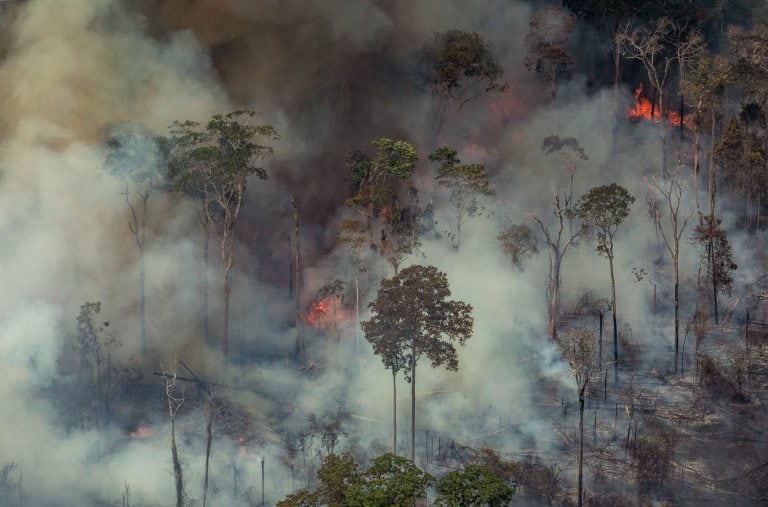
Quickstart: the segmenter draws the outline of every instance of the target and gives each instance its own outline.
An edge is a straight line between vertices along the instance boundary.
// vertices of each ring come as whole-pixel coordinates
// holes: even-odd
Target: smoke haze
[[[545,404],[540,380],[575,397],[572,377],[546,334],[546,247],[519,272],[501,252],[496,237],[507,224],[528,222],[529,212],[549,220],[553,195],[572,186],[575,197],[598,185],[618,182],[638,198],[616,241],[616,268],[620,321],[631,323],[636,341],[650,349],[647,368],[666,368],[661,355],[674,341],[666,319],[660,332],[651,329],[652,284],[634,279],[631,268],[648,266],[659,246],[644,203],[653,175],[661,174],[657,126],[640,124],[616,127],[610,111],[614,90],[588,91],[585,77],[577,75],[562,83],[555,101],[522,62],[532,3],[496,0],[357,1],[143,0],[27,0],[0,5],[0,238],[0,400],[0,463],[19,463],[25,505],[118,505],[126,483],[134,505],[172,505],[175,497],[168,445],[170,430],[161,384],[152,371],[185,371],[173,362],[177,356],[204,378],[239,389],[220,388],[217,393],[244,411],[252,438],[243,446],[223,429],[214,442],[211,469],[215,505],[232,505],[233,468],[253,499],[260,495],[258,455],[266,457],[268,499],[272,503],[305,484],[301,465],[293,479],[283,445],[306,428],[309,414],[330,420],[343,414],[346,434],[336,450],[354,447],[369,457],[387,449],[391,439],[391,378],[362,336],[355,338],[352,285],[354,269],[348,252],[335,241],[340,221],[352,215],[344,203],[350,187],[344,156],[380,137],[409,139],[420,153],[415,180],[421,205],[434,204],[436,227],[408,263],[432,264],[447,274],[454,298],[472,304],[475,317],[474,335],[461,350],[458,373],[420,366],[417,386],[419,439],[427,429],[473,447],[491,445],[514,457],[557,458],[558,407]],[[157,192],[150,200],[146,257],[148,334],[153,353],[142,359],[137,298],[138,250],[130,232],[121,179],[104,169],[105,138],[122,124],[140,124],[158,136],[175,120],[207,121],[212,114],[249,107],[282,135],[266,165],[270,179],[251,182],[237,233],[231,314],[232,358],[226,359],[201,336],[199,275],[203,256],[203,237],[194,202],[179,195]],[[101,301],[99,319],[121,343],[110,351],[114,364],[137,360],[155,401],[153,414],[94,428],[62,421],[62,412],[79,372],[73,345],[79,308],[85,301]],[[415,52],[437,32],[452,29],[477,31],[488,41],[510,87],[506,93],[485,95],[450,116],[438,140],[432,139],[430,93],[419,86]],[[454,218],[446,193],[434,183],[427,156],[437,143],[455,146],[463,162],[487,165],[497,197],[483,201],[483,214],[466,222],[461,248],[455,251],[445,233]],[[339,343],[333,330],[305,328],[306,363],[292,360],[296,332],[291,289],[292,193],[296,196],[301,221],[302,307],[308,307],[319,288],[330,278],[347,281]],[[199,499],[203,474],[205,404],[190,384],[178,423],[188,496]],[[584,239],[563,265],[563,294],[568,305],[589,288],[605,298],[610,292],[607,261],[594,253],[594,243]],[[541,153],[541,140],[552,134],[576,137],[590,159],[576,162]],[[364,302],[373,299],[380,278],[393,274],[383,262],[374,261],[363,277]],[[218,326],[220,263],[212,246],[210,268],[212,329]],[[398,376],[400,449],[407,449],[408,384]],[[694,247],[685,240],[682,273],[689,280],[699,267]],[[138,423],[151,429],[148,438],[128,438]],[[621,89],[619,101],[631,103],[633,89]]]

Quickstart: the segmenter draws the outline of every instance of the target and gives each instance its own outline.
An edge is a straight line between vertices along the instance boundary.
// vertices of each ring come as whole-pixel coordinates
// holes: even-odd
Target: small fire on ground
[[[645,95],[642,81],[635,90],[635,106],[627,111],[627,117],[632,120],[639,121],[643,120],[659,122],[661,115],[657,105],[654,105]],[[679,112],[668,110],[665,115],[666,121],[673,126],[680,126],[681,120]],[[687,117],[684,122],[685,126],[690,127]]]
[[[321,329],[333,328],[334,324],[341,326],[343,322],[350,321],[354,316],[353,312],[345,308],[337,298],[334,302],[334,296],[329,296],[313,303],[307,312],[303,315],[302,320],[305,325]]]
[[[153,436],[154,436],[154,432],[149,427],[145,426],[138,426],[136,430],[132,431],[127,434],[128,437],[134,439],[138,438],[139,439],[147,438]]]

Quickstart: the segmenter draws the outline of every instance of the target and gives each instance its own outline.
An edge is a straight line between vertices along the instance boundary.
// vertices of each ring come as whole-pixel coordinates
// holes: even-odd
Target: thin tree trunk
[[[208,342],[210,334],[209,311],[209,282],[208,278],[209,264],[209,248],[210,236],[209,223],[204,225],[204,262],[202,274],[203,306],[203,328],[205,342]]]
[[[602,311],[598,311],[599,319],[599,341],[598,346],[599,344],[598,353],[599,364],[602,368],[603,352],[602,354],[603,344],[603,338],[604,316]]]
[[[709,211],[711,217],[714,217],[716,198],[716,184],[715,177],[716,163],[714,157],[714,155],[716,119],[714,111],[712,113],[710,131],[710,148],[708,169],[709,175],[709,201],[710,207]]]
[[[340,343],[340,332],[338,324],[337,311],[337,298],[336,294],[333,294],[332,297],[333,316],[334,322],[334,327],[337,337],[337,344]]]
[[[303,352],[304,348],[303,332],[301,318],[301,268],[300,247],[299,236],[300,238],[298,208],[294,196],[291,195],[294,219],[295,251],[295,276],[296,298],[296,340],[295,353],[297,357]]]
[[[463,210],[461,205],[458,209],[457,216],[457,234],[455,248],[457,249],[460,247],[461,237],[462,220]]]
[[[207,435],[206,451],[204,476],[203,499],[203,507],[206,507],[209,478],[209,468],[212,440],[212,424],[214,416],[215,402],[215,397],[211,394],[209,398],[209,409],[210,411],[206,429]]]
[[[618,118],[619,90],[621,83],[620,61],[621,56],[620,45],[618,38],[619,32],[619,21],[617,18],[614,23],[613,31],[614,47],[614,118]]]
[[[674,258],[675,283],[674,288],[674,304],[675,348],[675,364],[674,371],[677,375],[678,361],[679,339],[679,319],[680,321],[679,312],[679,246],[676,244],[676,254]]]
[[[615,384],[618,384],[619,373],[618,360],[618,337],[617,316],[616,297],[615,278],[613,260],[612,254],[608,256],[610,269],[611,283],[612,305],[613,332],[614,352],[614,364]]]
[[[393,370],[393,454],[397,455],[397,407],[396,384],[396,371]]]
[[[712,239],[710,238],[708,242],[708,251],[710,275],[712,283],[713,295],[713,304],[715,324],[718,325],[719,323],[718,300],[717,293],[717,278],[715,274],[714,267],[714,256]]]
[[[355,335],[355,367],[357,372],[359,368],[359,347],[360,338],[359,340],[360,320],[360,307],[359,284],[359,265],[356,260],[355,287]]]
[[[148,349],[148,344],[146,326],[146,320],[145,303],[146,299],[145,294],[145,257],[143,245],[140,250],[139,283],[139,300],[140,326],[142,351],[146,356]]]
[[[548,329],[550,336],[554,341],[557,337],[557,323],[556,325],[559,303],[559,295],[560,281],[559,276],[561,261],[559,252],[553,252],[553,262],[550,277],[550,305]]]
[[[221,345],[224,356],[226,356],[228,352],[229,338],[229,317],[230,295],[230,268],[225,265],[224,276],[224,316],[222,338]]]
[[[416,423],[415,398],[416,397],[415,390],[416,376],[415,378],[416,364],[415,360],[412,360],[411,367],[411,461],[415,462],[415,445]]]
[[[578,506],[582,507],[583,503],[583,470],[584,432],[584,394],[583,390],[580,390],[579,395],[579,445],[578,468]]]
[[[174,473],[176,496],[176,507],[184,507],[183,478],[183,472],[180,461],[177,448],[175,436],[175,411],[177,408],[173,406],[174,402],[171,397],[170,392],[167,393],[169,408],[169,413],[171,420],[171,441],[172,461]]]

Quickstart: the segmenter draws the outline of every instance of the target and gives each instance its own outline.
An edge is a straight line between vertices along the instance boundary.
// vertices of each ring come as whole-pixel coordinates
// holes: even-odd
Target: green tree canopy
[[[459,152],[449,147],[442,147],[429,155],[429,160],[440,164],[437,170],[436,179],[440,185],[450,189],[450,201],[456,212],[456,233],[454,237],[454,246],[458,247],[460,243],[462,224],[464,216],[475,216],[478,212],[478,196],[491,196],[495,194],[491,186],[488,174],[484,166],[480,164],[461,164],[461,160],[457,156]]]
[[[434,483],[434,477],[415,466],[411,460],[388,453],[376,458],[372,461],[372,465],[359,476],[359,480],[352,485],[348,494],[348,506],[353,507],[411,507],[416,500],[425,497],[427,487]]]
[[[361,324],[366,337],[373,347],[375,354],[380,356],[388,369],[404,365],[406,380],[411,383],[411,459],[415,458],[415,398],[416,366],[421,356],[426,356],[431,362],[432,367],[444,366],[450,371],[458,370],[458,356],[454,343],[464,344],[472,333],[473,324],[472,307],[465,302],[448,300],[451,294],[446,275],[433,266],[412,265],[404,269],[392,278],[383,280],[376,299],[369,304],[373,314],[369,320]]]
[[[463,302],[446,300],[451,294],[446,275],[433,266],[414,265],[405,268],[392,278],[383,280],[376,299],[368,305],[373,314],[370,320],[362,323],[363,329],[376,354],[383,357],[392,351],[399,350],[400,357],[405,359],[406,364],[415,364],[422,356],[426,356],[434,367],[445,365],[448,370],[458,370],[458,356],[453,341],[463,344],[471,335],[473,325],[472,306]]]
[[[615,183],[593,188],[588,193],[581,197],[576,207],[577,214],[585,223],[595,231],[596,235],[598,253],[602,255],[613,255],[612,248],[613,238],[619,226],[629,214],[630,206],[634,203],[635,199],[625,188]]]
[[[471,506],[504,507],[508,505],[515,493],[515,487],[507,485],[492,473],[490,469],[481,465],[471,464],[462,471],[452,471],[440,480],[437,486],[438,496],[434,505],[442,507],[467,507]]]
[[[535,235],[529,226],[524,224],[513,224],[502,231],[497,237],[503,252],[508,255],[516,269],[522,270],[522,266],[525,259],[532,257],[538,254],[538,241]]]
[[[252,174],[266,180],[268,172],[258,163],[273,154],[273,148],[265,143],[280,138],[271,125],[255,125],[251,123],[256,113],[246,110],[214,115],[204,127],[193,121],[175,122],[171,125],[172,145],[169,167],[174,189],[201,201],[206,242],[211,231],[218,242],[224,277],[224,314],[221,341],[222,350],[226,355],[228,343],[229,302],[230,288],[229,274],[233,264],[235,240],[234,229],[245,198],[248,179]]]
[[[460,100],[459,107],[481,93],[506,88],[499,81],[503,74],[503,70],[492,55],[489,45],[478,33],[457,30],[435,33],[432,40],[423,47],[420,53],[420,63],[425,82],[429,85],[433,93],[447,101]]]
[[[353,457],[349,452],[341,455],[335,454],[330,454],[325,457],[317,473],[317,476],[321,483],[317,491],[317,495],[322,502],[329,507],[347,507],[350,503],[348,496],[350,488],[359,480],[358,475],[358,466]]]

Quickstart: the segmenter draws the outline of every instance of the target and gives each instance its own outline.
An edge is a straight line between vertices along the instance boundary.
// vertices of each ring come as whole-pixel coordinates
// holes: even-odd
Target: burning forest
[[[0,2],[0,281],[0,506],[250,506],[765,505],[768,500],[768,289],[766,245],[768,194],[768,8],[757,0],[641,2],[417,0],[306,1],[224,0],[10,0]]]

